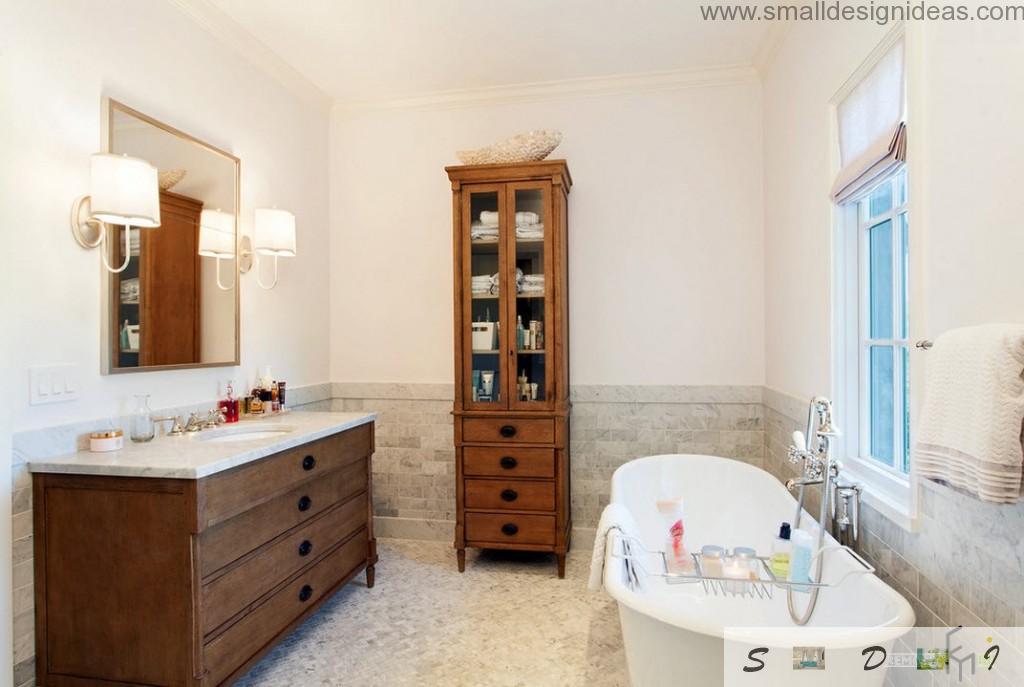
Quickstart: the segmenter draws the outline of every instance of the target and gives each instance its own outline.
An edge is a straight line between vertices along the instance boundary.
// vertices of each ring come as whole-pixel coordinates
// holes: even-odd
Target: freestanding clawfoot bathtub
[[[870,646],[889,647],[914,624],[914,613],[906,600],[842,550],[824,559],[823,582],[842,582],[821,590],[814,615],[805,627],[796,627],[787,609],[787,592],[777,587],[767,599],[707,594],[700,583],[668,584],[663,577],[645,575],[638,590],[627,587],[616,545],[607,546],[603,579],[605,589],[617,601],[632,687],[711,687],[778,684],[811,684],[809,671],[795,675],[791,668],[793,647],[825,647],[827,671],[816,676],[823,684],[869,686],[883,684],[885,668],[865,672],[862,650]],[[782,484],[766,471],[734,460],[704,455],[663,455],[634,460],[617,469],[612,479],[611,502],[625,506],[634,520],[634,535],[648,551],[664,550],[667,532],[656,508],[656,499],[682,496],[685,500],[686,545],[694,551],[707,544],[754,547],[760,555],[768,555],[781,522],[792,521],[797,503]],[[746,645],[773,648],[762,658],[771,670],[744,674],[742,665],[757,666],[744,652],[735,657],[734,642],[725,642],[739,636]],[[804,610],[809,595],[795,592],[797,610]],[[805,513],[803,523],[815,522]]]

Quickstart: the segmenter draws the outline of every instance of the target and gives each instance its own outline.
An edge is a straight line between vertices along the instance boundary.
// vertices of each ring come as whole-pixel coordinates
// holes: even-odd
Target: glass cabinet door
[[[463,264],[464,294],[464,343],[463,366],[465,408],[508,408],[507,354],[505,314],[506,300],[502,286],[505,261],[505,194],[503,185],[469,186],[463,194],[462,218],[464,254],[468,254],[468,261]]]
[[[554,381],[550,363],[553,338],[552,296],[553,284],[551,251],[553,230],[551,214],[551,184],[543,183],[508,184],[507,196],[510,203],[508,240],[509,250],[509,302],[510,312],[508,320],[512,366],[509,372],[511,407],[518,409],[538,409],[550,407]]]

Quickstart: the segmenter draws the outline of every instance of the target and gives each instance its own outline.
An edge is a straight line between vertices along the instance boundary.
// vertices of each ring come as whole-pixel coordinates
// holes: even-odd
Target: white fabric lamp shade
[[[255,210],[254,236],[254,248],[259,254],[283,257],[294,257],[296,253],[296,231],[294,215],[286,210],[263,208]]]
[[[218,210],[204,210],[200,214],[199,248],[198,252],[201,256],[217,258],[233,258],[235,254],[235,215]]]
[[[106,223],[151,228],[160,226],[160,207],[157,169],[147,161],[123,155],[99,153],[91,156],[91,186],[90,197],[91,217]]]

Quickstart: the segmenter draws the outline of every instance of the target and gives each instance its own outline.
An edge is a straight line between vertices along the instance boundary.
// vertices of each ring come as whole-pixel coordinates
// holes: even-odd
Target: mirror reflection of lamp
[[[275,208],[259,208],[255,211],[254,232],[254,251],[259,256],[272,256],[274,260],[274,275],[273,282],[269,285],[265,285],[260,278],[260,266],[256,264],[257,274],[257,282],[261,288],[272,289],[278,282],[278,257],[296,257],[296,232],[295,217],[291,212]]]
[[[72,208],[71,223],[73,236],[82,247],[89,249],[100,247],[103,266],[112,273],[124,272],[130,262],[131,228],[152,228],[160,226],[160,207],[157,169],[147,161],[137,158],[109,153],[97,153],[90,156],[90,194],[77,198]],[[108,225],[124,225],[125,246],[123,263],[117,269],[110,265],[107,256]],[[87,235],[89,226],[94,228],[95,237],[90,239]]]
[[[235,216],[219,209],[213,210],[204,209],[200,216],[199,242],[198,255],[206,257],[216,258],[216,278],[218,288],[222,290],[230,290],[234,288],[234,280],[230,285],[226,286],[222,283],[220,265],[222,260],[233,260],[236,252],[235,239]]]

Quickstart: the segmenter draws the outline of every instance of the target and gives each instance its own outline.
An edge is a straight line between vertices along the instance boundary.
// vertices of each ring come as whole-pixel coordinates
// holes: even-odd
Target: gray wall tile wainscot
[[[1010,506],[986,503],[929,479],[920,482],[920,512],[917,532],[908,532],[865,503],[862,512],[861,550],[879,570],[880,577],[907,597],[916,612],[919,626],[972,625],[984,624],[993,627],[1018,626],[1024,619],[1024,540],[1024,501]],[[796,473],[785,458],[792,430],[802,429],[806,421],[806,403],[767,388],[764,393],[766,426],[766,468],[783,481]]]

